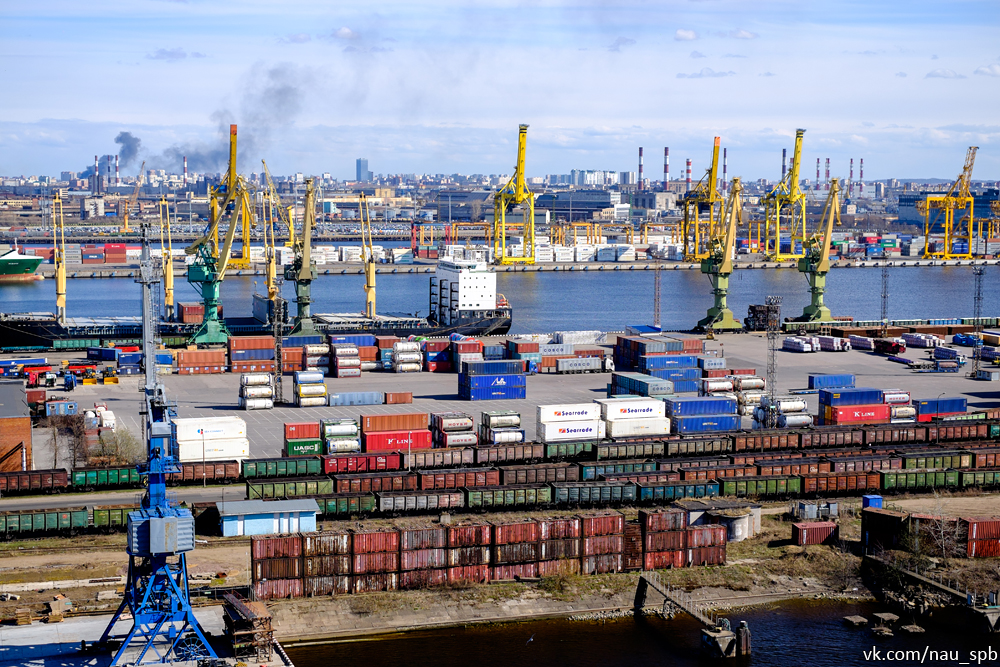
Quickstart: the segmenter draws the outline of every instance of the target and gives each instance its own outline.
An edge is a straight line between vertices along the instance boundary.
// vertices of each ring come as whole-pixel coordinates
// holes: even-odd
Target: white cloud
[[[698,51],[692,51],[690,55],[691,58],[705,58],[706,56],[700,52]]]
[[[908,73],[900,71],[896,73],[895,76],[901,78],[906,78]]]
[[[957,79],[963,79],[967,77],[950,69],[935,69],[925,75],[925,78],[934,78]]]
[[[358,33],[346,27],[342,27],[334,32],[332,36],[338,39],[344,39],[346,40],[355,39],[360,36]]]
[[[678,29],[675,33],[674,39],[677,41],[692,41],[697,39],[697,35],[695,31],[691,30],[682,29]]]
[[[290,34],[280,40],[285,43],[302,44],[310,41],[311,37],[309,33],[297,33],[293,34]]]
[[[729,36],[736,39],[750,40],[759,37],[758,33],[754,33],[746,30],[741,29],[739,30],[730,31]]]
[[[624,37],[618,37],[612,44],[607,47],[608,50],[614,52],[621,52],[622,47],[630,46],[636,44],[636,40],[630,38]]]
[[[698,72],[689,74],[681,73],[676,74],[677,78],[710,78],[734,76],[736,72],[730,71],[716,71],[710,68],[704,68]]]
[[[187,58],[187,54],[181,47],[171,49],[167,49],[161,48],[150,54],[147,54],[146,58],[153,60],[162,60],[174,62]]]
[[[973,73],[977,75],[982,75],[994,77],[1000,77],[1000,65],[996,64],[991,64],[991,65],[979,67]]]

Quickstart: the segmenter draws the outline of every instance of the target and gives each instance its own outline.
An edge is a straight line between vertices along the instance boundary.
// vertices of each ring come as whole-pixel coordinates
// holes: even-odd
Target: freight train
[[[0,513],[0,539],[9,540],[52,535],[63,535],[72,536],[85,533],[107,533],[125,530],[129,513],[140,508],[133,506],[32,510]]]

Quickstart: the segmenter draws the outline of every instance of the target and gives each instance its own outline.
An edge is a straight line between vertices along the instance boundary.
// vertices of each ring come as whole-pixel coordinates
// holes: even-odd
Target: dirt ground
[[[1000,495],[967,495],[957,494],[903,499],[898,500],[887,499],[886,505],[897,506],[905,511],[938,514],[949,516],[1000,516]]]

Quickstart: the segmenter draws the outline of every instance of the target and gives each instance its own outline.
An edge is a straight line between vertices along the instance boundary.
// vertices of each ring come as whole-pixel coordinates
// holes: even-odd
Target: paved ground
[[[410,412],[455,411],[471,413],[477,421],[484,410],[519,409],[528,440],[535,437],[535,411],[538,404],[585,402],[604,396],[610,374],[555,375],[542,374],[528,378],[528,398],[524,401],[467,402],[457,398],[457,374],[398,374],[368,371],[359,379],[326,379],[330,391],[413,391],[413,405],[305,408],[283,407],[268,411],[241,411],[237,409],[238,375],[162,376],[170,398],[177,401],[180,417],[205,417],[235,414],[246,419],[253,457],[273,457],[281,454],[284,421],[315,421],[325,417],[357,417],[362,413],[380,414]],[[1000,408],[1000,385],[968,379],[964,374],[915,373],[882,357],[861,351],[805,353],[777,352],[777,385],[779,392],[807,387],[807,373],[855,373],[858,385],[885,389],[896,388],[910,391],[914,398],[936,398],[940,395],[966,397],[972,409]],[[118,386],[82,386],[68,396],[80,403],[81,410],[97,401],[104,401],[114,411],[119,423],[139,434],[139,379],[124,376]],[[726,357],[730,368],[755,368],[760,375],[767,373],[767,339],[761,334],[725,335],[705,343],[707,350]],[[811,413],[817,412],[817,395],[805,395]],[[919,359],[927,352],[911,348],[905,356]],[[291,395],[291,377],[285,377],[285,394]],[[45,466],[51,461],[51,453],[45,452]],[[744,419],[744,428],[751,428],[751,420]]]

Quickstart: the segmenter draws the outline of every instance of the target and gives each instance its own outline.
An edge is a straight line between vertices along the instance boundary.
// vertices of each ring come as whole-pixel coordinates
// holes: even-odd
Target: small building
[[[20,380],[0,381],[0,471],[7,472],[20,471],[32,468],[32,435],[30,414],[24,383]]]
[[[715,524],[721,524],[727,527],[727,540],[733,542],[751,538],[758,534],[761,530],[761,508],[759,504],[746,501],[718,499],[684,499],[675,501],[674,506],[687,511],[688,515],[688,526]]]
[[[261,500],[225,501],[216,503],[220,518],[221,531],[224,537],[280,534],[316,531],[318,508],[316,501],[311,499],[265,501]]]

